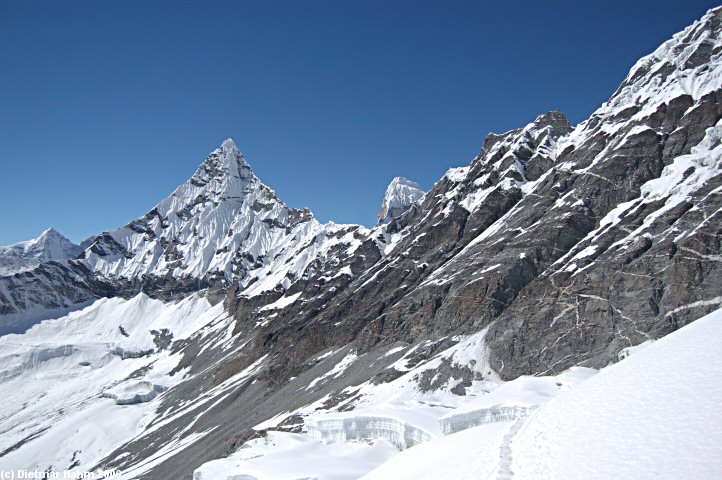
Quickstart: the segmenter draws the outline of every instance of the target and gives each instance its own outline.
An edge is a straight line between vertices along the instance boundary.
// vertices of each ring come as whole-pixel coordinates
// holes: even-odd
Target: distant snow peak
[[[80,246],[75,244],[51,227],[46,230],[37,238],[0,248],[0,276],[10,275],[34,268],[41,263],[49,261],[60,261],[74,259],[83,251]]]
[[[407,210],[412,204],[416,202],[424,196],[425,192],[421,185],[404,177],[395,177],[389,185],[386,192],[378,217],[378,224],[388,223],[392,219]]]
[[[44,231],[38,238],[31,242],[28,246],[27,252],[38,257],[41,261],[58,260],[65,260],[75,258],[80,252],[80,247],[68,239],[52,227]]]

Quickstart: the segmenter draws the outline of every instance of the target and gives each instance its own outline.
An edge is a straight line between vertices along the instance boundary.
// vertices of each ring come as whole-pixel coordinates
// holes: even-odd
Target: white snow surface
[[[30,270],[47,261],[62,261],[76,258],[82,251],[81,247],[75,244],[54,229],[50,227],[37,238],[12,245],[0,247],[0,276],[5,276]]]
[[[523,376],[509,382],[502,384],[487,394],[475,396],[465,401],[458,407],[439,418],[440,427],[445,434],[453,433],[479,425],[504,421],[511,421],[521,418],[563,391],[570,389],[594,375],[598,372],[593,369],[581,367],[574,367],[556,376]]]
[[[193,480],[225,480],[238,479],[279,480],[302,479],[329,480],[354,480],[393,457],[398,451],[384,439],[371,442],[355,442],[351,443],[337,442],[328,443],[311,439],[306,435],[270,431],[267,437],[246,442],[243,447],[229,457],[212,461],[203,465],[194,472]]]
[[[718,310],[655,342],[620,362],[604,369],[588,381],[556,398],[537,410],[524,424],[511,444],[513,453],[511,467],[516,478],[553,479],[581,479],[638,478],[643,479],[718,478],[722,476],[722,355],[719,345],[722,341],[722,310]]]
[[[498,459],[498,450],[501,446],[504,435],[508,430],[512,422],[504,421],[466,430],[405,450],[399,454],[361,478],[365,480],[407,479],[412,480],[422,479],[435,480],[445,479],[454,480],[474,480],[492,478]]]

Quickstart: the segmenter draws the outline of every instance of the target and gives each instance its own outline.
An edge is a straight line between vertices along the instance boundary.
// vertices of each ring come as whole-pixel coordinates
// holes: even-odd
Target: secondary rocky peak
[[[524,136],[538,136],[538,134],[543,132],[554,138],[558,138],[571,132],[572,126],[564,114],[560,110],[556,110],[540,115],[532,122],[523,127],[508,131],[504,133],[498,134],[490,132],[485,139],[483,145],[483,150],[488,152],[500,142],[507,140],[513,140],[512,141]]]
[[[378,217],[378,224],[388,223],[393,218],[399,215],[409,208],[412,204],[420,199],[425,193],[422,186],[404,177],[395,177],[387,188],[385,196]]]
[[[551,134],[558,136],[568,133],[571,130],[572,126],[565,115],[560,110],[555,110],[539,116],[538,116],[531,125],[539,129],[547,127],[551,127]]]
[[[481,151],[472,164],[472,177],[477,178],[482,175],[488,174],[505,178],[512,178],[516,181],[523,182],[537,179],[552,166],[555,160],[558,141],[572,132],[573,128],[562,112],[555,110],[539,116],[532,122],[521,128],[515,129],[501,134],[489,133],[485,140]]]

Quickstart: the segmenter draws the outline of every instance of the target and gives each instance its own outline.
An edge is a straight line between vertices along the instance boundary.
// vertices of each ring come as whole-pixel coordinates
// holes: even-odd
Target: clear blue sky
[[[501,132],[524,125],[546,110],[561,109],[574,125],[584,119],[616,89],[632,63],[717,4],[712,1],[473,1],[193,1],[0,1],[0,245],[34,237],[50,225],[76,241],[105,230],[114,229],[143,214],[193,174],[206,155],[228,137],[233,137],[260,178],[291,206],[311,208],[320,220],[373,224],[387,183],[396,175],[407,176],[428,188],[450,167],[469,164],[489,131]]]

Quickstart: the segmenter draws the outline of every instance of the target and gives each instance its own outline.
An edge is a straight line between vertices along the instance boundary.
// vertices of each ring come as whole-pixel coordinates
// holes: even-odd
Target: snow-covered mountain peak
[[[51,227],[46,230],[36,239],[26,243],[26,252],[39,255],[39,258],[44,261],[53,260],[63,260],[71,258],[79,254],[79,246],[72,242],[55,229]]]
[[[229,137],[222,142],[221,148],[225,150],[238,150],[238,148],[233,139]]]
[[[172,275],[177,278],[204,278],[209,274],[229,277],[234,273],[242,275],[244,261],[255,265],[257,256],[265,254],[286,228],[292,216],[300,223],[312,219],[312,215],[293,215],[293,211],[277,198],[276,193],[259,180],[232,139],[227,139],[208,156],[191,178],[144,216],[115,231],[101,235],[86,252],[86,259],[90,266],[107,276],[137,278],[143,275]],[[278,229],[278,235],[270,233]]]
[[[385,195],[378,217],[378,224],[388,223],[393,218],[401,214],[425,194],[423,187],[417,183],[404,177],[395,177],[387,188]]]
[[[251,169],[244,156],[237,146],[233,139],[229,138],[222,142],[221,146],[216,150],[220,151],[224,166],[228,168],[228,172],[232,174],[236,173],[240,175],[245,176],[252,173]]]
[[[62,261],[76,258],[82,251],[81,247],[73,243],[53,228],[48,228],[37,238],[0,248],[0,276],[10,275],[34,268],[41,263],[49,261]]]
[[[3,251],[7,251],[11,250],[24,255],[34,257],[41,261],[58,260],[64,260],[72,257],[73,253],[77,256],[79,247],[65,237],[55,229],[51,227],[42,232],[37,238],[22,242],[6,247],[0,247]]]
[[[423,190],[423,187],[419,184],[405,177],[398,176],[393,179],[388,188],[395,188],[401,186],[410,186],[419,189]]]

